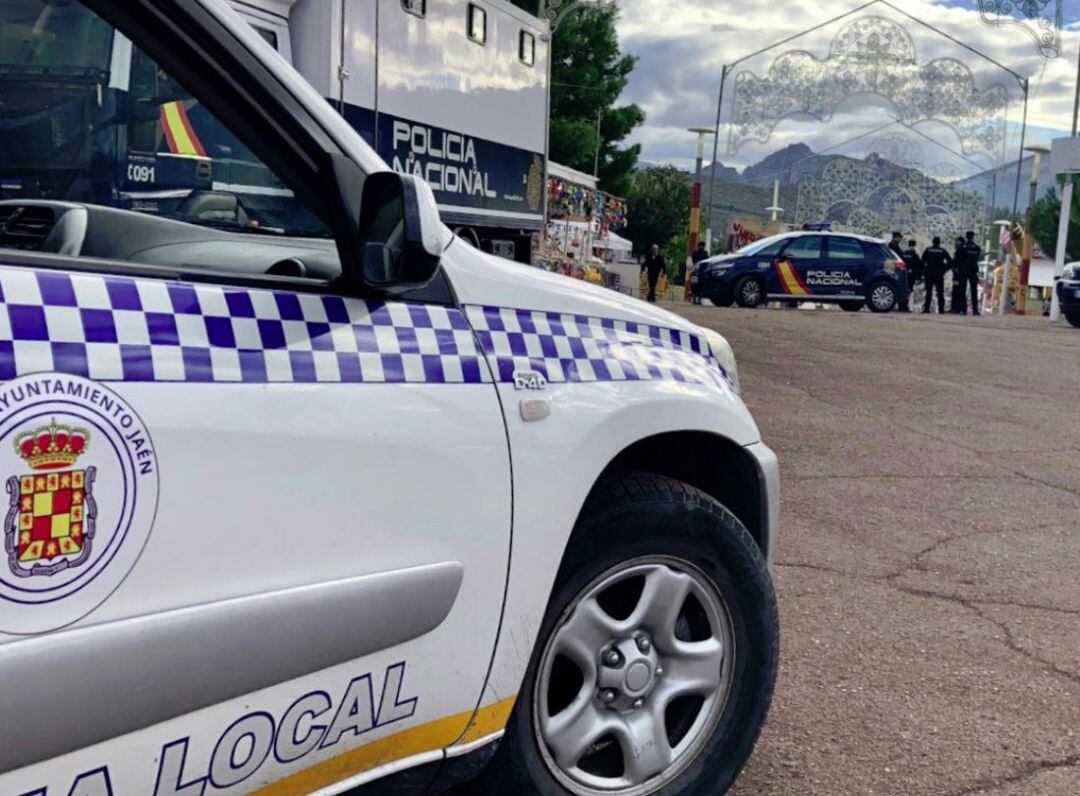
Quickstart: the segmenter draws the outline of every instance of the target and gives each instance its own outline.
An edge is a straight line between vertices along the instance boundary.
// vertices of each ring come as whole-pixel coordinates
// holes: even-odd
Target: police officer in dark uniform
[[[902,233],[899,231],[894,231],[890,242],[888,248],[900,258],[903,258],[903,250],[901,245],[902,237]]]
[[[932,245],[923,252],[922,259],[926,283],[926,291],[923,312],[929,314],[933,293],[936,288],[937,296],[938,310],[940,314],[945,314],[944,279],[945,272],[953,265],[953,258],[941,245],[941,238],[936,236],[933,240]]]
[[[963,256],[957,268],[960,283],[959,290],[959,308],[960,314],[967,314],[967,299],[965,295],[965,288],[969,288],[972,312],[974,316],[980,315],[978,299],[979,264],[982,257],[982,250],[975,240],[975,233],[970,230],[966,232]]]
[[[692,261],[692,268],[695,272],[700,263],[710,257],[704,241],[699,241],[696,248],[691,257]],[[701,304],[700,298],[695,291],[692,295],[692,302],[696,304]]]
[[[906,275],[908,291],[903,305],[900,312],[910,312],[910,299],[911,293],[914,287],[919,281],[923,279],[923,265],[922,260],[917,251],[916,246],[917,244],[915,240],[909,240],[907,249],[900,255],[904,262],[906,267]]]

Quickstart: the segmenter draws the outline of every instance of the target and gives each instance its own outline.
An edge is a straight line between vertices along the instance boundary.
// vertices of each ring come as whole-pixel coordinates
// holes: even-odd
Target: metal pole
[[[1078,57],[1078,70],[1074,104],[1074,111],[1072,129],[1072,137],[1076,137],[1078,130],[1078,121],[1080,121],[1080,57]]]
[[[1050,319],[1053,323],[1061,319],[1061,310],[1058,296],[1057,283],[1063,271],[1067,256],[1067,245],[1074,189],[1073,174],[1067,174],[1062,196],[1054,271],[1055,276],[1051,302]]]
[[[554,49],[554,28],[547,35],[547,65],[546,72],[547,82],[545,96],[545,143],[543,163],[542,205],[543,217],[543,228],[541,232],[541,246],[547,234],[550,217],[549,212],[550,177],[549,169],[550,157],[550,127],[552,83],[552,65]],[[544,37],[540,37],[542,42]]]
[[[1013,220],[1015,221],[1018,211],[1018,203],[1020,190],[1022,161],[1026,143],[1026,129],[1028,112],[1029,92],[1029,82],[1026,78],[1023,82],[1024,96],[1024,103],[1023,118],[1017,168],[1016,185],[1014,193],[1014,201],[1012,211]]]
[[[729,66],[725,64],[722,69],[717,110],[711,168],[711,172],[707,202],[706,214],[708,230],[714,230],[713,207],[717,167],[718,151],[723,100],[725,84],[729,70]]]
[[[601,122],[603,109],[602,107],[597,110],[597,123],[596,127],[597,139],[597,143],[594,162],[594,177],[598,178],[598,173],[600,154],[602,144],[601,133]]]

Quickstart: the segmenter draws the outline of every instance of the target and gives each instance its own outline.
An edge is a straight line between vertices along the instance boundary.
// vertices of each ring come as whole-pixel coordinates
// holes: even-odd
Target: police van
[[[809,225],[805,230],[763,238],[732,253],[701,261],[692,276],[695,294],[721,306],[736,305],[750,309],[777,300],[800,302],[834,303],[849,311],[857,311],[866,306],[873,312],[889,312],[903,304],[907,295],[906,265],[882,240],[858,235],[832,232],[827,224]]]
[[[443,220],[457,233],[485,251],[528,263],[534,234],[544,228],[548,39],[540,19],[506,0],[429,3],[419,0],[229,0],[234,9],[339,112],[394,170],[423,177],[433,187]],[[73,57],[62,80],[55,70],[20,78],[22,90],[45,97],[54,114],[51,133],[27,138],[29,117],[12,108],[17,126],[0,126],[0,198],[18,197],[24,183],[44,178],[49,189],[77,171],[90,182],[98,200],[147,212],[212,214],[223,221],[241,219],[253,208],[265,215],[282,205],[282,184],[203,104],[169,87],[141,52],[112,46],[107,65],[94,56],[94,42],[84,42],[83,58]],[[116,103],[117,87],[155,82],[159,105]],[[80,103],[76,83],[93,83],[95,72],[107,67],[114,83],[103,87],[100,103]],[[239,208],[212,193],[227,192],[239,197]]]
[[[5,488],[0,581],[0,794],[79,796],[339,793],[359,787],[430,793],[472,777],[479,793],[715,793],[727,790],[751,753],[770,703],[778,659],[778,618],[770,576],[778,529],[778,468],[742,399],[736,361],[723,337],[642,302],[490,256],[462,242],[443,224],[427,181],[391,170],[332,106],[222,0],[8,0],[0,6],[0,131],[24,164],[0,208],[0,476]],[[97,175],[128,170],[128,139],[152,145],[179,102],[228,131],[246,162],[272,175],[262,202],[242,200],[229,180],[150,208],[109,198]],[[108,119],[90,134],[120,142],[86,151],[71,119]],[[57,153],[39,170],[32,165],[51,146]]]

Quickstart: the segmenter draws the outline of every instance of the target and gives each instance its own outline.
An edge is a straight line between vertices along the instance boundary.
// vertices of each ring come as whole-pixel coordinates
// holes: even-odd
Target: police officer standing
[[[903,258],[903,251],[901,243],[902,239],[902,233],[899,231],[894,231],[890,242],[888,248],[900,258]]]
[[[666,263],[664,258],[660,252],[659,245],[653,244],[650,249],[650,253],[645,259],[642,266],[642,270],[647,273],[648,287],[648,292],[647,301],[655,303],[656,299],[656,288],[660,274],[666,271]]]
[[[960,282],[958,293],[958,311],[962,314],[967,314],[967,298],[965,294],[965,288],[969,288],[972,312],[974,316],[980,315],[978,299],[979,264],[982,257],[982,250],[975,240],[975,232],[968,230],[966,234],[963,255],[957,269]]]
[[[934,290],[936,289],[937,295],[938,310],[940,314],[945,314],[944,279],[945,272],[953,265],[953,259],[948,252],[941,245],[941,237],[934,236],[932,246],[923,251],[922,262],[925,273],[926,291],[923,312],[929,314]]]
[[[919,281],[923,279],[923,262],[917,251],[915,240],[909,240],[907,249],[900,255],[904,262],[906,267],[906,275],[908,292],[900,312],[910,312],[910,301],[911,293],[914,287]]]

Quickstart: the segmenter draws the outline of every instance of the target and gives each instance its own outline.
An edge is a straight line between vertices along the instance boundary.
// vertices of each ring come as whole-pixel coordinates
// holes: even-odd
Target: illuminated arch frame
[[[874,95],[891,101],[905,125],[910,126],[926,121],[938,121],[952,128],[966,154],[985,152],[995,163],[1004,158],[1008,92],[1000,82],[980,90],[970,69],[956,58],[939,58],[919,65],[914,40],[900,24],[883,16],[864,16],[852,20],[837,32],[824,60],[805,50],[789,50],[775,57],[764,77],[746,69],[735,76],[735,88],[727,151],[734,155],[746,141],[767,142],[781,121],[801,113],[827,123],[843,101],[859,94]]]
[[[870,0],[853,9],[739,58],[722,67],[717,108],[712,158],[713,165],[717,162],[725,88],[728,77],[739,64],[808,35],[875,6],[881,5],[947,39],[1012,76],[1022,89],[1024,99],[1019,152],[1023,153],[1026,142],[1026,131],[1030,91],[1029,80],[1010,68],[983,52],[905,11],[888,0]],[[715,193],[716,169],[712,167],[707,204],[710,227],[712,222],[713,197]],[[1022,170],[1018,166],[1013,205],[1013,217],[1018,206]]]
[[[1041,56],[1048,59],[1054,59],[1060,56],[1062,44],[1063,10],[1063,0],[978,0],[981,21],[992,27],[1019,27],[1031,36]],[[1047,12],[1049,6],[1053,6],[1052,14]],[[1014,12],[1020,12],[1021,18],[1015,17]]]

